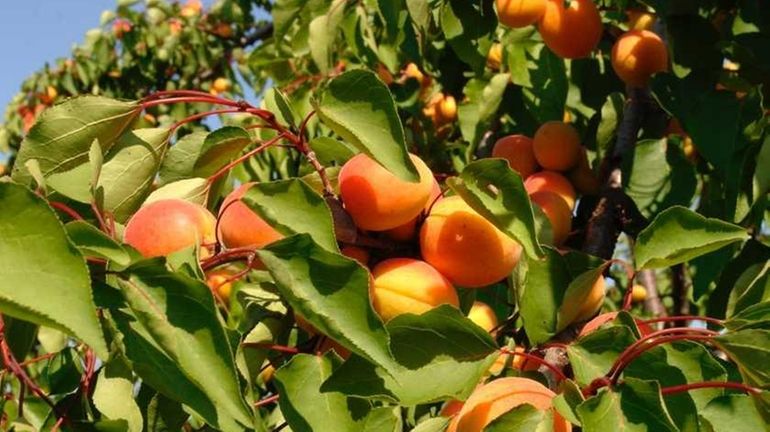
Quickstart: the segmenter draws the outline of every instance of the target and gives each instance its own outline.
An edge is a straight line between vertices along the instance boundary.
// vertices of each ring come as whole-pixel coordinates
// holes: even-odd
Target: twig
[[[639,272],[638,277],[639,281],[645,288],[647,292],[647,295],[644,302],[644,308],[654,317],[667,317],[667,312],[661,300],[657,286],[657,281],[654,270],[647,269]]]
[[[688,315],[690,311],[689,294],[689,290],[690,286],[684,264],[678,264],[671,267],[671,277],[674,308],[674,313],[678,315]],[[676,326],[684,325],[683,321],[672,324]]]

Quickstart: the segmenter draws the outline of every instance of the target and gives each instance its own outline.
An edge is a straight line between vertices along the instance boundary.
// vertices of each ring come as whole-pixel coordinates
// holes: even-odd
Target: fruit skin
[[[637,87],[642,87],[646,85],[653,74],[668,70],[668,51],[663,41],[655,33],[645,30],[632,30],[622,35],[613,46],[611,58],[612,66],[619,78],[629,85]]]
[[[563,244],[569,236],[571,230],[572,220],[572,213],[568,205],[562,197],[555,193],[547,191],[541,191],[535,193],[530,196],[531,201],[539,207],[545,214],[551,224],[553,245],[557,246]]]
[[[498,319],[493,309],[485,303],[475,300],[467,316],[472,321],[487,332],[490,332],[498,326]]]
[[[124,241],[136,249],[145,257],[165,256],[184,248],[196,245],[212,244],[216,241],[215,231],[216,219],[205,207],[179,199],[169,199],[152,202],[142,207],[129,219],[124,232]]]
[[[634,284],[632,288],[632,301],[637,303],[645,301],[647,297],[647,291],[645,287],[638,284]]]
[[[568,206],[570,210],[574,209],[576,196],[575,190],[569,180],[559,173],[552,171],[541,171],[530,176],[525,180],[524,185],[527,192],[529,195],[539,192],[551,192],[556,194],[562,198]]]
[[[506,159],[509,163],[510,167],[520,175],[524,179],[535,173],[538,169],[538,164],[534,154],[532,139],[523,135],[517,134],[503,137],[496,141],[493,147],[492,153],[492,157]]]
[[[533,139],[533,149],[536,160],[544,169],[556,171],[566,171],[575,166],[578,162],[581,150],[580,138],[576,130],[571,125],[558,121],[549,121],[540,126],[536,132]]]
[[[454,97],[450,95],[446,95],[440,103],[439,106],[439,113],[442,120],[447,123],[450,123],[457,119],[457,108],[456,101]]]
[[[455,98],[453,96],[444,94],[440,92],[432,96],[423,109],[423,116],[430,118],[436,128],[440,128],[440,127],[453,122],[457,119],[457,107]]]
[[[486,63],[488,68],[495,70],[499,70],[502,64],[503,50],[502,44],[498,43],[494,43],[491,47],[487,55]]]
[[[569,180],[576,190],[582,194],[587,195],[594,195],[598,194],[601,188],[601,184],[598,177],[590,166],[585,148],[581,148],[581,153],[579,157],[577,165],[567,173]]]
[[[215,79],[212,85],[212,89],[216,94],[228,92],[230,90],[232,85],[229,79],[220,77]]]
[[[366,249],[356,246],[349,245],[341,248],[342,255],[355,260],[361,264],[361,265],[366,266],[370,258],[370,254]]]
[[[373,282],[370,287],[370,295],[373,307],[382,320],[386,322],[399,315],[406,313],[421,314],[442,304],[449,304],[455,307],[459,307],[459,299],[456,291],[450,281],[429,264],[423,261],[407,258],[392,258],[381,262],[372,269]]]
[[[231,295],[233,282],[227,280],[232,276],[231,272],[224,270],[215,270],[207,275],[206,280],[207,285],[214,291],[225,304],[227,304]]]
[[[490,222],[476,212],[458,196],[452,196],[441,200],[433,206],[420,231],[420,246],[423,258],[456,285],[471,288],[483,287],[509,276],[519,261],[522,249],[519,244],[499,230]]]
[[[401,180],[364,154],[358,154],[345,163],[338,176],[340,193],[346,209],[357,226],[364,230],[383,231],[403,225],[419,215],[429,198],[434,180],[432,173],[425,163],[417,156],[410,154],[411,159],[418,171],[420,178],[419,183],[412,183]]]
[[[411,78],[416,80],[420,85],[421,89],[425,90],[431,83],[431,78],[423,73],[415,63],[408,63],[403,72],[403,76],[407,79]]]
[[[637,10],[629,10],[625,13],[628,17],[628,26],[630,30],[651,30],[657,18],[654,14],[648,12]]]
[[[606,293],[606,288],[604,278],[600,276],[594,283],[591,289],[581,297],[577,298],[571,298],[565,297],[562,301],[559,320],[565,324],[569,323],[586,321],[591,318],[602,306]]]
[[[578,334],[578,338],[583,337],[595,331],[605,324],[614,320],[617,316],[619,312],[609,312],[601,314],[586,323]],[[642,337],[652,334],[654,331],[650,326],[643,322],[636,320],[636,323]]]
[[[564,0],[546,0],[545,11],[538,25],[538,29],[545,44],[556,54],[560,57],[574,59],[588,56],[597,45],[601,37],[603,28],[600,15],[593,0],[570,0],[568,8],[563,6]]]
[[[546,0],[496,0],[498,19],[501,23],[509,27],[518,28],[534,24],[545,14],[546,4]]]
[[[523,404],[530,404],[539,410],[548,410],[553,409],[553,398],[557,395],[546,387],[534,380],[518,377],[507,377],[495,380],[476,388],[450,423],[447,432],[482,432],[487,425],[507,412]],[[568,432],[572,430],[571,424],[564,419],[554,409],[553,432]]]
[[[394,240],[401,242],[407,242],[413,240],[417,234],[417,227],[419,220],[423,216],[428,214],[435,203],[442,198],[442,192],[439,183],[434,179],[433,187],[430,196],[421,213],[410,221],[404,224],[386,231],[385,232],[387,236]]]
[[[219,213],[219,237],[224,245],[228,248],[253,247],[260,248],[283,238],[283,236],[246,205],[240,199],[255,182],[244,184],[229,194],[224,200]]]

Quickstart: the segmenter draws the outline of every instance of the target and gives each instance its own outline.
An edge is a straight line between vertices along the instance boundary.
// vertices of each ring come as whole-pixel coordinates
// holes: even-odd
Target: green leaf
[[[102,151],[97,139],[92,142],[89,152],[89,164],[91,168],[92,174],[89,184],[93,186],[99,185],[98,183],[104,161]]]
[[[534,67],[529,69],[529,80],[532,85],[522,88],[524,103],[527,108],[540,123],[555,120],[562,120],[564,115],[564,109],[567,99],[569,85],[564,61],[543,44],[538,44],[531,47],[528,51],[529,56]]]
[[[180,199],[205,206],[207,201],[210,186],[207,180],[203,178],[190,178],[188,179],[180,180],[169,183],[153,191],[145,200],[141,205],[145,205],[155,201],[170,199]]]
[[[156,128],[152,129],[138,129],[122,135],[108,155],[102,169],[98,185],[103,189],[104,197],[103,209],[112,213],[118,222],[125,222],[139,207],[150,192],[153,183],[166,151],[170,131],[166,129]]]
[[[333,50],[336,46],[335,42],[340,31],[339,26],[344,16],[346,0],[334,0],[326,14],[315,17],[311,22],[309,28],[309,36],[308,40],[311,57],[322,74],[327,74],[332,66],[333,57],[332,59]]]
[[[129,266],[131,258],[128,252],[116,241],[104,233],[94,226],[84,221],[73,221],[66,224],[65,227],[70,240],[75,244],[84,256],[88,256],[101,258],[109,260],[121,267]]]
[[[746,329],[724,334],[713,339],[716,344],[731,360],[737,364],[742,375],[751,385],[766,386],[770,383],[770,369],[766,366],[770,360],[770,330],[764,329]]]
[[[44,200],[22,186],[11,183],[0,183],[0,239],[0,281],[0,310],[4,313],[23,320],[61,330],[81,340],[92,347],[100,358],[108,358],[107,348],[101,330],[92,296],[89,273],[82,255],[68,238],[62,224]]]
[[[766,301],[750,306],[733,315],[723,323],[728,330],[734,331],[751,328],[759,328],[770,329],[770,301]]]
[[[611,431],[646,432],[651,431],[662,432],[666,431],[675,432],[680,431],[674,424],[664,404],[659,385],[653,381],[644,381],[632,378],[628,378],[611,390],[601,391],[598,395],[588,399],[577,408],[582,424],[582,430],[586,432],[602,432]]]
[[[273,87],[264,92],[263,102],[268,110],[276,114],[279,123],[293,127],[297,127],[297,120],[298,116],[294,110],[286,95],[280,90],[280,89]]]
[[[418,424],[416,426],[411,432],[444,432],[450,420],[445,417],[437,417],[435,418],[431,418],[421,422]]]
[[[553,421],[553,413],[549,410],[540,410],[529,404],[525,403],[514,408],[492,421],[482,430],[485,432],[548,432],[554,430]]]
[[[189,415],[183,411],[182,405],[177,402],[167,398],[160,393],[156,393],[152,398],[147,406],[145,418],[146,428],[147,432],[164,432],[181,430]]]
[[[611,262],[607,262],[599,266],[581,273],[570,282],[565,292],[560,306],[557,313],[557,331],[561,331],[579,318],[586,319],[583,317],[579,317],[578,314],[583,312],[582,308],[575,307],[575,305],[590,305],[594,288],[599,278],[603,278],[603,274]],[[592,314],[597,311],[589,312]]]
[[[747,268],[734,282],[734,286],[730,296],[727,311],[727,315],[729,316],[742,311],[748,307],[770,300],[770,261],[765,263],[755,264]]]
[[[244,149],[252,143],[252,138],[246,130],[240,127],[230,126],[226,126],[208,134],[205,139],[193,167],[193,174],[198,177],[207,177],[213,174],[218,170],[226,165],[242,153]]]
[[[162,368],[143,375],[147,370],[134,364],[134,369],[137,374],[160,391],[176,385],[172,380],[181,375],[204,394],[216,411],[200,410],[199,414],[209,423],[224,429],[235,429],[252,424],[252,414],[242,398],[234,360],[234,354],[218,315],[210,289],[201,281],[185,276],[168,272],[159,260],[146,262],[130,268],[127,276],[118,280],[121,290],[137,321],[129,324],[145,341],[166,358],[166,362],[173,362],[174,374]],[[193,401],[203,404],[197,395],[192,401],[171,392],[167,395],[195,408]],[[134,355],[128,354],[129,360],[142,362],[153,361],[149,358],[137,358],[138,352]],[[129,340],[124,343],[129,347]],[[133,349],[140,349],[139,344]]]
[[[327,137],[318,137],[311,140],[308,144],[315,153],[318,159],[322,164],[327,165],[335,162],[341,165],[354,156],[357,152],[346,145],[345,143],[335,139]]]
[[[458,108],[458,116],[460,128],[463,136],[471,144],[465,154],[473,155],[476,147],[490,127],[496,117],[506,89],[510,81],[510,74],[497,74],[488,81],[477,79],[471,79],[465,87],[464,93],[467,98]]]
[[[553,400],[554,409],[566,420],[571,423],[575,424],[579,426],[581,424],[576,409],[585,399],[580,388],[576,382],[568,379],[569,380],[564,380],[560,383],[559,390]]]
[[[392,407],[385,406],[381,407],[375,408],[368,413],[360,430],[362,432],[403,432],[403,426],[401,418],[401,411],[400,407]]]
[[[167,184],[179,180],[194,177],[194,170],[196,162],[199,158],[206,140],[209,134],[206,132],[193,132],[181,138],[170,148],[162,162],[159,175],[163,183]]]
[[[754,171],[753,180],[753,193],[754,197],[760,197],[770,192],[770,170],[759,168],[770,166],[770,136],[766,136],[759,153],[757,156],[756,165],[757,169]]]
[[[134,385],[130,369],[120,361],[115,360],[106,364],[100,371],[93,394],[93,401],[94,405],[103,417],[112,420],[124,420],[127,426],[126,431],[131,432],[141,432],[143,428],[143,420],[141,412],[134,398],[133,391]]]
[[[647,228],[640,233],[634,248],[634,254],[636,258],[636,265],[637,269],[668,267],[714,251],[734,242],[746,240],[749,236],[743,228],[717,219],[706,218],[684,207],[675,206],[660,213]]]
[[[704,408],[697,413],[707,422],[712,432],[732,432],[740,430],[751,431],[759,431],[767,429],[767,424],[758,411],[752,396],[743,394],[729,394],[714,399]]]
[[[342,74],[333,79],[322,91],[320,102],[317,107],[318,114],[324,123],[345,140],[372,158],[393,174],[406,181],[417,182],[419,178],[416,169],[408,156],[405,142],[404,131],[391,94],[386,85],[371,72],[362,70],[353,70]]]
[[[278,231],[287,236],[304,233],[309,234],[315,243],[334,253],[339,251],[334,233],[332,215],[323,197],[302,180],[294,178],[272,182],[256,183],[251,186],[243,196],[241,200]]]
[[[22,142],[12,174],[14,180],[26,184],[32,180],[24,162],[33,159],[37,159],[44,177],[56,172],[66,171],[87,162],[91,143],[98,140],[103,153],[107,152],[141,112],[140,106],[134,102],[124,102],[96,96],[83,96],[70,99],[44,111]]]
[[[448,185],[459,195],[475,210],[491,222],[499,229],[520,243],[528,256],[537,257],[543,257],[543,251],[537,240],[533,210],[521,178],[517,173],[510,169],[507,161],[500,159],[486,159],[473,162],[467,166],[460,175],[447,180]]]
[[[568,346],[567,351],[573,370],[576,382],[582,386],[588,385],[595,379],[607,374],[620,354],[637,339],[631,328],[621,325],[617,325],[606,328],[601,328],[581,338],[576,342]]]
[[[447,41],[456,55],[479,75],[483,72],[486,62],[486,56],[492,42],[492,35],[497,25],[496,15],[491,2],[470,2],[462,0],[447,0],[440,11],[440,20],[441,28]]]
[[[53,190],[62,195],[75,201],[83,203],[89,203],[93,201],[93,197],[91,181],[93,175],[91,167],[88,163],[84,163],[70,170],[53,173],[44,179],[46,187]],[[37,176],[42,174],[36,172],[37,168],[33,165],[30,172],[35,177],[38,184]],[[29,162],[36,162],[36,160],[28,161]]]

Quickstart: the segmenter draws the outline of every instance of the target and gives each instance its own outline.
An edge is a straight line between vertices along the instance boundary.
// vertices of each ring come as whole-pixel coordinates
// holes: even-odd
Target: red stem
[[[237,102],[230,101],[209,96],[208,97],[192,96],[185,96],[181,97],[163,98],[141,103],[142,108],[146,110],[155,106],[178,103],[203,103],[228,106],[233,107],[239,107]]]
[[[294,347],[279,345],[274,344],[266,342],[246,342],[241,344],[241,346],[251,348],[263,349],[267,349],[280,352],[292,354],[297,354],[301,352],[300,350]]]
[[[538,364],[546,367],[554,373],[558,377],[560,381],[568,379],[566,375],[558,368],[545,360],[537,356],[528,353],[522,352],[511,351],[506,348],[501,348],[500,351],[508,354],[515,357],[516,356],[524,357],[525,359],[533,361]]]
[[[49,205],[53,208],[58,210],[66,214],[72,218],[76,220],[80,220],[81,221],[85,219],[82,216],[70,207],[63,203],[54,201],[49,201]]]
[[[91,208],[97,220],[102,231],[106,234],[111,237],[113,236],[101,213],[100,209],[98,207],[95,202],[91,202]]]
[[[740,383],[732,382],[706,381],[708,382],[704,382],[696,383],[672,386],[662,388],[660,392],[664,395],[667,395],[679,393],[697,389],[710,388],[722,388],[740,390],[750,394],[760,394],[762,390]]]
[[[255,252],[255,248],[236,248],[224,251],[223,251],[218,254],[201,261],[201,266],[202,270],[207,271],[215,267],[232,262],[247,260],[254,256]]]
[[[213,184],[218,178],[227,173],[234,167],[246,160],[261,152],[267,148],[275,144],[282,139],[286,137],[285,133],[281,133],[275,137],[265,142],[258,147],[248,152],[226,165],[210,176],[207,180],[209,185]]]
[[[635,277],[636,276],[635,269],[630,264],[623,260],[619,259],[612,259],[608,262],[611,264],[619,264],[624,267],[628,279],[626,288],[623,299],[622,310],[626,311],[630,310],[632,306],[633,296],[633,289]]]
[[[259,407],[275,402],[279,399],[279,393],[261,400],[254,403],[254,406],[258,408]]]
[[[142,103],[148,102],[153,100],[174,98],[186,96],[187,97],[202,97],[217,101],[217,103],[228,104],[236,104],[238,103],[206,92],[194,90],[166,90],[164,91],[158,91],[142,99]]]
[[[58,354],[59,353],[47,353],[40,356],[25,361],[19,364],[20,366],[25,367],[31,364],[37,363],[37,362],[41,361],[46,360]]]
[[[641,320],[641,322],[647,324],[660,322],[681,321],[702,321],[714,324],[723,327],[724,325],[722,320],[716,318],[700,316],[692,315],[683,315],[681,316],[673,316],[653,318],[649,319]]]
[[[228,108],[224,109],[213,110],[192,115],[173,124],[170,129],[173,131],[185,124],[202,119],[203,118],[214,115],[226,114],[243,112],[243,110],[239,108]]]

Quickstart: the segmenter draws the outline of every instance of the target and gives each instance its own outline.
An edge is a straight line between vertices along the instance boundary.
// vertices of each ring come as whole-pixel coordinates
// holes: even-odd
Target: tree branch
[[[689,293],[690,285],[691,285],[684,264],[678,264],[671,267],[672,292],[674,305],[674,313],[677,315],[688,315],[690,311]],[[686,322],[676,322],[672,324],[678,326],[682,326],[686,325]]]
[[[644,302],[644,309],[655,318],[667,316],[667,312],[661,300],[657,286],[657,280],[654,270],[647,269],[639,272],[636,279],[644,286],[647,292],[647,295]]]

